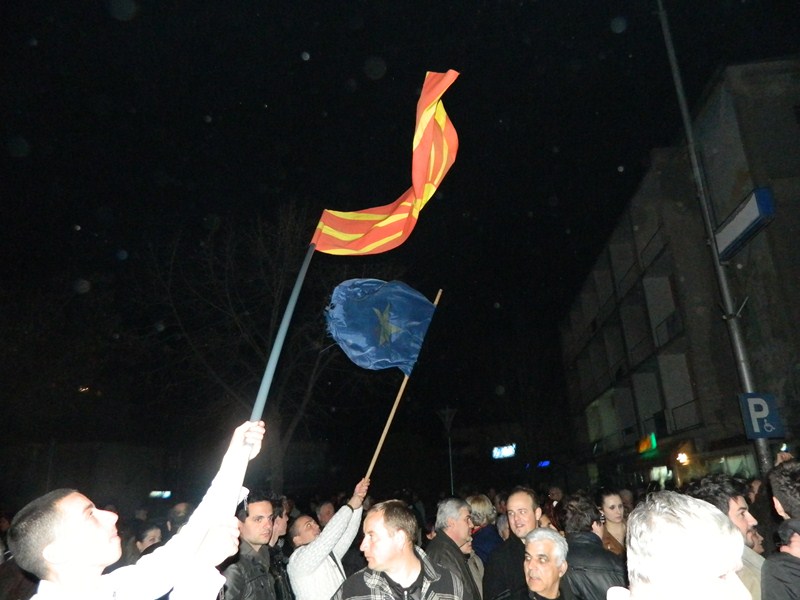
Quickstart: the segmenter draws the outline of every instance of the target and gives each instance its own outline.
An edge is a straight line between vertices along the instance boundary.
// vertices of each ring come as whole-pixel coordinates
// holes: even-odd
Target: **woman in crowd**
[[[469,496],[466,500],[470,506],[472,522],[474,526],[472,533],[472,547],[474,551],[485,565],[492,550],[501,544],[503,541],[495,525],[496,510],[491,501],[485,494]]]
[[[621,496],[616,490],[600,489],[596,496],[596,504],[604,520],[604,532],[602,540],[605,548],[618,555],[624,556],[625,552],[625,538],[627,529],[624,517],[624,508]]]

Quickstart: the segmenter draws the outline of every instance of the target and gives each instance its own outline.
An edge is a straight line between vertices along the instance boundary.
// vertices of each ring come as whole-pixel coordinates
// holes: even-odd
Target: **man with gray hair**
[[[742,536],[727,516],[707,502],[671,491],[661,491],[650,495],[633,510],[628,521],[627,554],[630,591],[623,588],[610,588],[607,600],[675,600],[706,600],[710,599],[749,600],[751,596],[735,572],[742,567]]]
[[[575,598],[566,584],[562,584],[563,578],[569,566],[566,560],[568,550],[568,545],[564,537],[557,532],[549,528],[538,528],[527,534],[524,540],[525,545],[524,569],[528,591],[528,596],[530,600],[554,599],[571,600]]]
[[[464,585],[464,591],[463,600],[481,600],[481,589],[471,574],[467,561],[472,550],[471,541],[471,530],[472,526],[470,505],[465,501],[459,498],[448,498],[438,503],[435,527],[436,535],[428,545],[426,552],[432,560],[460,577]]]

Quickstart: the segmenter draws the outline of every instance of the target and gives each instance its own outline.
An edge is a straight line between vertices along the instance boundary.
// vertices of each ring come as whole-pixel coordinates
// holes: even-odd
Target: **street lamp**
[[[451,434],[452,422],[457,410],[447,407],[436,412],[442,421],[446,431],[448,439],[448,450],[450,474],[450,487],[451,495],[454,495],[454,487],[453,466],[452,453]]]

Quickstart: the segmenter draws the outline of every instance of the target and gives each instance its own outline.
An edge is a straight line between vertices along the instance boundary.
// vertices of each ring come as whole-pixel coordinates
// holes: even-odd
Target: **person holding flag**
[[[356,485],[353,494],[346,504],[339,509],[323,530],[313,518],[307,515],[297,517],[288,531],[288,536],[295,548],[289,559],[288,570],[290,581],[296,600],[329,600],[345,579],[345,573],[341,561],[356,535],[361,524],[362,506],[369,487],[369,479],[363,478]]]
[[[172,590],[170,598],[174,600],[199,600],[216,598],[225,580],[214,567],[237,550],[239,533],[233,511],[243,489],[242,483],[248,462],[259,453],[265,433],[264,422],[244,422],[236,429],[218,472],[204,498],[184,527],[162,547],[143,557],[134,565],[123,567],[103,576],[103,569],[117,561],[122,553],[116,526],[117,515],[97,508],[87,497],[73,489],[57,489],[37,498],[21,509],[13,519],[9,533],[9,544],[19,567],[41,578],[35,600],[70,600],[76,598],[95,600],[144,600],[160,598]]]

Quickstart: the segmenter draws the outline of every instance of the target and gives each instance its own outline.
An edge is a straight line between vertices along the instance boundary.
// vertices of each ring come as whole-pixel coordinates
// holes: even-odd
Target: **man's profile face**
[[[745,544],[752,549],[754,543],[754,539],[750,532],[755,529],[757,522],[750,512],[746,500],[742,495],[729,500],[728,516],[733,523],[742,534]]]
[[[85,496],[74,491],[57,502],[56,506],[62,518],[56,527],[55,544],[67,544],[71,556],[81,563],[103,568],[116,562],[121,557],[121,544],[116,525],[118,514],[99,509]]]
[[[273,524],[273,535],[280,537],[286,534],[287,530],[287,526],[289,518],[288,514],[285,511],[280,517],[276,517]]]
[[[271,502],[267,501],[260,501],[247,504],[247,516],[244,522],[239,522],[239,529],[241,538],[252,546],[257,549],[264,545],[269,543],[272,535],[273,525],[273,508]]]
[[[316,539],[320,534],[320,528],[316,521],[309,516],[305,515],[298,518],[294,524],[293,529],[296,533],[292,540],[295,546],[302,546],[310,543]]]
[[[754,529],[747,533],[746,545],[752,549],[755,552],[759,554],[763,554],[765,550],[763,544],[764,537],[755,529]]]
[[[382,511],[368,515],[363,525],[364,537],[360,547],[370,568],[378,572],[387,570],[394,560],[401,555],[406,539],[405,532],[389,530],[386,526]]]
[[[525,545],[524,568],[528,589],[546,598],[558,598],[560,580],[567,568],[567,564],[564,560],[560,565],[556,564],[554,553],[555,545],[552,540],[538,540]]]
[[[518,492],[509,496],[507,503],[507,514],[510,528],[518,538],[523,539],[531,531],[537,527],[537,523],[541,513],[541,508],[534,508],[533,500],[529,494],[525,492]]]
[[[467,544],[471,538],[471,534],[472,522],[469,509],[465,507],[459,510],[458,517],[454,519],[448,519],[448,526],[445,532],[456,544],[463,552],[471,550],[471,544]]]

